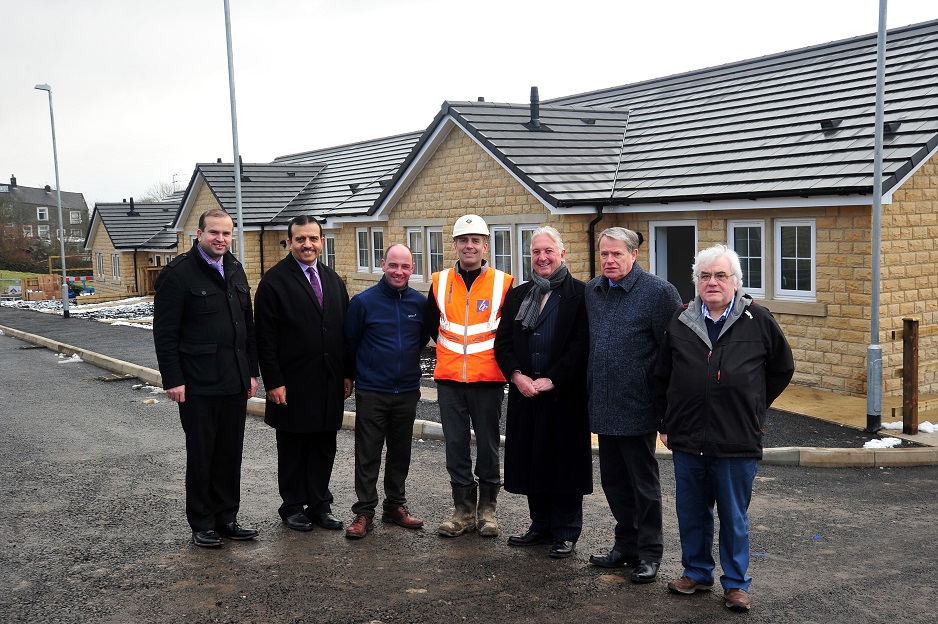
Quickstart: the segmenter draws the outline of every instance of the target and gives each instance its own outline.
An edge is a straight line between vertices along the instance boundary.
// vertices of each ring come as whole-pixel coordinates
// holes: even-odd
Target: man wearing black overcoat
[[[310,531],[314,523],[328,529],[340,529],[343,524],[331,513],[333,498],[329,485],[337,447],[336,436],[343,422],[344,400],[351,394],[352,380],[347,378],[343,330],[349,299],[345,285],[334,270],[318,261],[324,245],[321,226],[312,216],[298,216],[288,224],[288,244],[291,253],[264,274],[255,297],[258,356],[266,394],[265,422],[276,430],[278,454],[278,481],[282,502],[279,512],[285,524],[293,530]]]
[[[192,530],[192,542],[201,548],[222,546],[221,537],[238,540],[253,539],[258,531],[240,527],[237,522],[240,499],[240,476],[247,401],[256,392],[258,371],[249,284],[241,263],[229,252],[234,224],[229,215],[220,209],[212,209],[200,216],[197,240],[190,251],[179,255],[160,272],[155,283],[154,343],[163,385],[170,399],[177,402],[186,439],[187,458],[186,479],[186,515]]]
[[[555,228],[544,226],[533,231],[531,240],[532,280],[508,293],[494,343],[495,358],[506,379],[510,380],[506,425],[504,487],[506,491],[527,495],[531,524],[524,534],[508,537],[509,546],[552,545],[547,554],[552,558],[565,558],[572,555],[582,528],[582,496],[592,492],[592,459],[586,375],[589,344],[589,333],[583,283],[573,278],[566,269],[563,241]]]

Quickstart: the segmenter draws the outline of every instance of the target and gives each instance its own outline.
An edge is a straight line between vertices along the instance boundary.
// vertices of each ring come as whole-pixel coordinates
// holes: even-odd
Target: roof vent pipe
[[[541,126],[539,115],[539,92],[537,86],[531,86],[530,105],[530,110],[531,114],[530,125],[533,128],[540,128]]]
[[[16,187],[17,183],[16,180],[15,175],[11,174],[10,181],[10,187],[12,188]]]

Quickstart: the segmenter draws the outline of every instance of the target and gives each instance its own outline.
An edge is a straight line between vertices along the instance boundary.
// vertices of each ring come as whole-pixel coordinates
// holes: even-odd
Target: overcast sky
[[[472,0],[230,0],[240,151],[245,162],[268,162],[277,156],[425,129],[447,99],[526,103],[532,85],[538,85],[542,100],[651,79],[877,32],[880,0]],[[82,193],[90,205],[141,196],[153,184],[166,181],[184,189],[197,162],[232,161],[233,156],[223,0],[0,0],[2,78],[0,82],[0,184],[15,174],[19,185],[35,187],[55,184],[47,93],[33,89],[40,82],[52,85],[62,190]],[[938,18],[936,0],[890,0],[887,27],[893,28]]]

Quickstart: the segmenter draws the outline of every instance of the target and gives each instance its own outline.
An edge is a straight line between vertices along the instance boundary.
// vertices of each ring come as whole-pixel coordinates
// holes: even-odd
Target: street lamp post
[[[56,138],[55,133],[54,118],[51,86],[47,84],[37,84],[34,89],[45,91],[48,93],[51,126],[52,132],[53,151],[57,199],[58,219],[59,223],[58,236],[60,245],[62,280],[62,290],[63,318],[69,318],[68,286],[67,281],[64,235],[65,231],[62,211],[61,190],[58,167]]]

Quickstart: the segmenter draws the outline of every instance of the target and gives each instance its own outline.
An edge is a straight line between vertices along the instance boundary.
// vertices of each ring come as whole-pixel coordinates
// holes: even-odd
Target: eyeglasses
[[[711,278],[715,278],[719,282],[724,283],[728,281],[732,276],[724,272],[719,272],[714,274],[707,272],[703,272],[698,274],[698,280],[705,283],[709,282]]]

